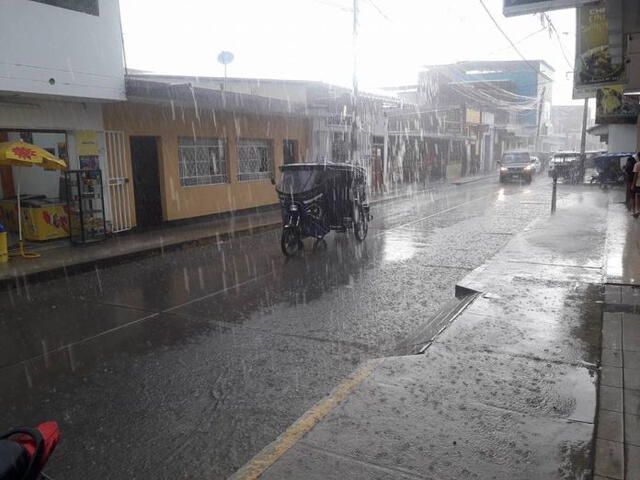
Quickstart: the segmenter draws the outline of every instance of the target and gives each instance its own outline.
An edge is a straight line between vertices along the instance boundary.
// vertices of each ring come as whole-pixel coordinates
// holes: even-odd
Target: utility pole
[[[580,151],[580,180],[581,184],[584,180],[585,166],[586,154],[585,156],[586,144],[586,134],[588,115],[588,98],[585,98],[584,101],[583,113],[582,126],[581,138]]]
[[[536,152],[540,152],[542,150],[539,145],[539,140],[541,125],[541,119],[543,111],[544,106],[543,101],[544,103],[544,98],[546,91],[546,87],[543,87],[542,90],[541,95],[538,102],[538,117],[536,134],[534,148]]]
[[[358,150],[358,132],[359,128],[358,121],[358,92],[357,69],[357,54],[358,32],[358,0],[353,0],[353,30],[352,34],[353,60],[352,84],[353,88],[352,97],[353,105],[352,114],[353,116],[351,126],[351,152],[350,159],[352,163],[356,163],[359,161]]]

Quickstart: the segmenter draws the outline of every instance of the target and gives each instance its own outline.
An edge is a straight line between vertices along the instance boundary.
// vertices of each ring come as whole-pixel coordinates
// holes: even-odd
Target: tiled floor
[[[633,313],[640,304],[640,288],[632,286],[618,285],[605,285],[605,312],[603,316],[601,370],[595,470],[596,478],[621,479],[640,479],[640,315]]]

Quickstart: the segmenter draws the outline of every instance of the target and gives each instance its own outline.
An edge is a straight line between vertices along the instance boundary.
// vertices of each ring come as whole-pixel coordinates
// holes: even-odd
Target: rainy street
[[[54,478],[141,478],[155,474],[165,478],[225,478],[246,462],[349,374],[362,360],[396,354],[400,342],[423,325],[453,296],[455,283],[500,250],[512,236],[549,209],[550,181],[543,175],[529,185],[500,185],[495,178],[463,185],[442,185],[405,198],[375,205],[368,239],[360,245],[350,236],[330,234],[326,248],[314,251],[308,243],[303,254],[286,260],[280,251],[277,229],[224,242],[193,247],[2,293],[2,315],[0,342],[2,384],[11,386],[1,399],[6,424],[32,424],[52,417],[59,420],[64,439],[47,471]]]

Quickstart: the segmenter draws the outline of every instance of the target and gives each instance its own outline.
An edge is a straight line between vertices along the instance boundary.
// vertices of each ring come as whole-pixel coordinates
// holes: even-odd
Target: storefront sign
[[[506,16],[511,16],[535,13],[558,9],[577,7],[585,4],[593,0],[504,0],[503,7],[503,14]]]
[[[605,85],[626,83],[624,63],[617,64],[612,62],[609,52],[609,40],[606,2],[600,2],[595,4],[581,7],[577,11],[576,55],[574,79],[575,90],[579,90],[586,87],[597,87]]]
[[[99,154],[98,139],[96,131],[76,131],[75,134],[77,149],[77,154],[80,156],[93,156]]]
[[[623,94],[624,86],[620,85],[601,87],[597,90],[596,103],[596,123],[600,124],[607,123],[635,123],[638,116],[639,110],[638,97]]]
[[[466,123],[469,124],[480,124],[481,122],[481,116],[480,111],[475,110],[471,109],[466,109]]]
[[[327,118],[327,126],[350,126],[352,123],[352,115],[342,115],[338,114],[336,115],[329,115]]]

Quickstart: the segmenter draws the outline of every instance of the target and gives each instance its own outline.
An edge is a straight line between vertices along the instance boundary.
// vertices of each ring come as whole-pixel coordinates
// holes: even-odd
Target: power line
[[[514,42],[517,46],[518,45],[528,39],[542,32],[547,30],[546,27],[543,27],[538,30],[534,31]],[[487,55],[490,56],[494,54],[510,48],[509,45],[508,47],[502,48],[489,52]]]
[[[510,44],[512,47],[531,69],[538,73],[538,69],[533,66],[525,57],[520,51],[515,44],[500,26],[487,7],[483,0],[478,0],[496,27]]]
[[[557,30],[555,26],[548,15],[545,13],[543,14],[547,21],[550,29],[555,35],[559,45],[562,54],[567,64],[572,71],[576,68],[570,61],[564,49],[561,39]]]
[[[375,4],[373,0],[368,0],[368,1],[375,10],[384,18],[391,23],[393,23],[391,19],[385,14],[383,10],[382,10]]]

